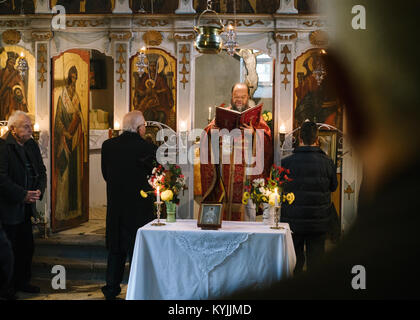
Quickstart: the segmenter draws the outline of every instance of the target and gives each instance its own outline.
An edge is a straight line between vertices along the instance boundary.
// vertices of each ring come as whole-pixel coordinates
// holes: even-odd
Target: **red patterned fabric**
[[[215,181],[216,171],[217,166],[210,163],[211,156],[210,149],[211,142],[210,129],[217,129],[214,120],[204,129],[207,135],[203,136],[201,141],[203,147],[206,143],[209,147],[208,164],[201,163],[200,169],[201,173],[202,192],[204,197],[203,201],[218,201],[222,195],[224,186],[225,195],[223,200],[224,206],[223,220],[231,220],[238,221],[242,220],[243,212],[242,197],[244,190],[244,183],[247,178],[252,179],[269,176],[270,171],[273,161],[273,147],[271,133],[270,129],[261,116],[260,123],[254,129],[264,129],[264,169],[263,173],[257,176],[246,176],[244,160],[242,164],[223,164],[222,173],[223,171],[223,181]],[[213,185],[216,185],[210,194],[206,195]],[[242,160],[244,158],[242,149]]]

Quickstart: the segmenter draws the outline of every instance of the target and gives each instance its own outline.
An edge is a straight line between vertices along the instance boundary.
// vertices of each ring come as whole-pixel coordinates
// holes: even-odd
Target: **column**
[[[275,12],[278,14],[297,14],[298,12],[294,5],[294,0],[280,0],[280,4],[278,10]]]
[[[357,206],[361,182],[362,182],[362,167],[361,162],[352,151],[352,147],[346,137],[347,125],[346,117],[344,115],[343,119],[344,129],[343,148],[342,169],[341,208],[341,229],[344,233],[352,226],[357,216]]]
[[[196,12],[193,7],[193,0],[179,0],[179,4],[177,9],[175,11],[176,14],[195,14]]]
[[[38,14],[47,14],[51,13],[51,11],[49,5],[50,0],[38,0],[36,1],[35,2],[35,13]]]
[[[130,1],[128,0],[115,0],[115,5],[114,9],[112,13],[115,14],[131,14],[132,12],[132,10],[130,8]]]
[[[44,212],[45,216],[48,220],[48,228],[50,228],[51,218],[51,175],[52,171],[51,166],[51,153],[50,136],[51,128],[50,124],[51,112],[50,104],[51,86],[50,45],[50,41],[52,34],[50,31],[32,32],[32,38],[35,44],[35,52],[36,84],[35,117],[35,123],[38,123],[40,127],[40,137],[38,142],[43,160],[47,171],[47,186],[42,201],[37,203],[37,211]]]
[[[114,61],[114,126],[117,121],[122,128],[122,120],[125,114],[129,112],[130,104],[130,95],[129,88],[130,81],[129,68],[130,70],[129,62],[130,64],[129,55],[129,41],[115,41],[113,45],[114,49],[113,53]]]
[[[192,57],[194,34],[193,32],[187,32],[183,33],[175,33],[174,38],[176,42],[177,62],[177,130],[179,134],[181,121],[186,125],[186,129],[189,133],[194,127],[194,93],[195,89],[194,80],[194,60],[190,57]],[[193,164],[188,162],[187,164],[182,164],[181,167],[186,179],[188,187],[185,197],[181,198],[179,214],[179,218],[183,218],[192,219],[194,216],[194,169]],[[187,147],[191,147],[191,143],[189,143]]]
[[[275,71],[275,115],[276,119],[274,129],[274,145],[275,153],[274,162],[276,165],[280,165],[280,129],[283,125],[287,134],[293,130],[293,103],[294,73],[293,75],[294,49],[295,44],[294,40],[297,36],[295,32],[275,32],[275,39],[277,42],[277,53]]]

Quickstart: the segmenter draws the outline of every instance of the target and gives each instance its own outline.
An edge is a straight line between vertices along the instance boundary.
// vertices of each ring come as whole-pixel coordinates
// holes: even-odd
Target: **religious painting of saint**
[[[35,109],[35,83],[32,81],[28,81],[29,78],[34,79],[36,78],[35,71],[35,60],[28,50],[15,46],[5,47],[0,56],[1,67],[0,68],[0,121],[8,119],[14,111],[18,110],[26,112],[33,118]],[[28,67],[25,73],[21,75],[17,69],[18,64],[20,59],[25,59],[27,63]]]
[[[131,110],[139,110],[143,112],[146,121],[156,121],[167,125],[176,131],[176,59],[166,52],[160,49],[153,48],[147,50],[146,59],[147,66],[141,75],[138,71],[136,65],[139,58],[138,54],[131,58]]]
[[[89,181],[88,162],[88,130],[89,90],[89,52],[82,50],[69,50],[53,59],[53,73],[54,81],[53,86],[52,123],[52,152],[53,156],[52,163],[52,226],[54,232],[76,226],[88,220],[88,185]]]
[[[342,107],[340,102],[334,85],[327,74],[322,57],[321,49],[310,49],[295,60],[295,77],[294,100],[294,128],[298,128],[307,119],[319,123],[324,123],[335,127],[342,130]]]

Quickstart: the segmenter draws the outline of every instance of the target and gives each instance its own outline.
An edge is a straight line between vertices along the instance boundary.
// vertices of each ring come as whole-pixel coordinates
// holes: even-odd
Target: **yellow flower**
[[[171,190],[167,190],[161,193],[161,199],[164,201],[171,201],[173,198],[173,192]]]
[[[267,202],[267,197],[263,196],[262,199],[263,202]]]
[[[143,198],[147,198],[148,196],[148,194],[142,190],[141,189],[140,194]]]
[[[268,121],[268,118],[266,114],[261,115],[263,116],[264,121]]]
[[[293,203],[295,199],[295,195],[292,193],[288,193],[286,197],[286,199],[289,203],[289,205]]]
[[[269,112],[267,114],[268,121],[271,121],[272,119],[272,114],[273,113]]]
[[[250,194],[248,192],[244,192],[242,199],[242,202],[245,206],[248,202],[249,197],[250,199]]]

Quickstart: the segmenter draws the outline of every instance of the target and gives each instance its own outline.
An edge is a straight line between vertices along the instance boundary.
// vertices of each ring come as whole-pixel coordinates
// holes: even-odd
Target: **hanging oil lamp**
[[[224,26],[221,20],[219,19],[220,26],[214,26],[206,25],[200,26],[200,20],[203,15],[207,12],[214,12],[217,17],[217,12],[211,9],[212,4],[211,0],[207,0],[207,9],[202,12],[199,17],[197,23],[198,26],[193,27],[194,31],[198,33],[194,44],[196,48],[200,53],[209,54],[216,54],[220,52],[223,45],[223,41],[221,35],[224,30]]]

